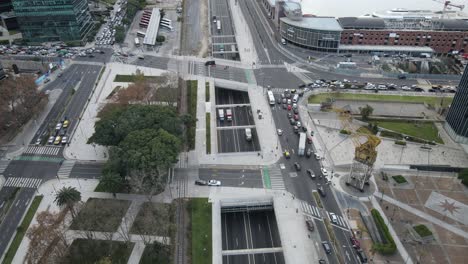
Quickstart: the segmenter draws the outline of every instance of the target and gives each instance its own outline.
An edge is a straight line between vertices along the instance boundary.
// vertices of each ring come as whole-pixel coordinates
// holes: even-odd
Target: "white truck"
[[[306,142],[306,133],[302,132],[300,134],[298,149],[298,154],[299,156],[303,156],[305,152]]]
[[[224,121],[224,109],[218,109],[218,116],[220,121]]]
[[[232,121],[232,110],[230,109],[226,109],[226,115],[227,121]]]

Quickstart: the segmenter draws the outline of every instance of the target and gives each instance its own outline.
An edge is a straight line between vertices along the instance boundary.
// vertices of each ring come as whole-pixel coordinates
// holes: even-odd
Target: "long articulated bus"
[[[162,18],[161,21],[162,22],[166,22],[170,24],[173,22],[171,20],[166,18]]]
[[[147,28],[148,26],[148,24],[141,23],[138,25],[142,28]]]
[[[273,94],[272,91],[268,91],[267,93],[270,106],[271,105],[275,105],[275,99]]]
[[[137,31],[137,37],[142,37],[142,38],[146,36],[146,33],[145,33],[141,31]]]

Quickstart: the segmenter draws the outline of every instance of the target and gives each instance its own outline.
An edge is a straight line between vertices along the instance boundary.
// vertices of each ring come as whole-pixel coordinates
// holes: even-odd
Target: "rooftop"
[[[292,20],[286,17],[283,17],[279,19],[287,24],[289,24],[295,26],[304,28],[320,30],[329,31],[342,31],[343,29],[335,18],[331,17],[304,17],[300,20]]]
[[[435,18],[431,19],[429,18],[424,19],[420,18],[416,18],[399,20],[394,20],[381,18],[363,17],[344,17],[337,19],[343,28],[348,29],[396,29],[419,30],[429,30],[452,31],[464,31],[468,30],[468,21],[464,20],[456,19],[443,19]]]
[[[160,12],[159,8],[153,8],[149,23],[148,24],[148,28],[146,32],[146,34],[143,41],[143,44],[148,45],[155,45],[156,41],[156,38],[159,30],[160,16]]]
[[[434,53],[434,50],[432,48],[424,46],[420,47],[416,46],[395,46],[373,45],[345,45],[341,44],[339,48],[340,51],[363,51],[386,52],[392,53],[405,52],[413,52],[430,53]]]

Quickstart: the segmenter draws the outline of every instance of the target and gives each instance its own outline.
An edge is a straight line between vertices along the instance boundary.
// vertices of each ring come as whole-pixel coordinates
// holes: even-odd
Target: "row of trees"
[[[10,78],[2,81],[0,88],[0,138],[11,132],[16,131],[31,119],[35,115],[31,113],[38,113],[43,109],[47,102],[47,97],[43,92],[39,92],[33,78],[28,76],[23,76],[15,78]]]
[[[128,191],[152,195],[163,191],[168,169],[176,162],[181,149],[184,123],[192,118],[178,116],[174,107],[154,105],[132,105],[108,104],[99,114],[100,119],[95,126],[95,132],[88,142],[109,147],[109,158],[103,170],[103,175],[101,179],[101,186],[106,191],[114,193],[122,191],[126,186]]]

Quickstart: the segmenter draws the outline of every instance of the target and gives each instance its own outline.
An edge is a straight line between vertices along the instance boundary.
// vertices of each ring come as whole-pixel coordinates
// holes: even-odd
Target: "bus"
[[[138,25],[142,28],[147,28],[148,26],[148,24],[142,23],[141,23]]]
[[[141,31],[137,31],[137,37],[145,37],[146,35],[147,34]]]
[[[170,31],[174,31],[173,27],[165,24],[160,24],[161,28],[162,28],[166,29]]]
[[[161,21],[162,22],[166,22],[170,24],[172,23],[172,21],[166,18],[162,18]]]
[[[219,33],[221,30],[221,21],[219,20],[217,20],[217,29]]]
[[[163,21],[162,22],[161,20],[160,25],[173,26],[171,24]]]
[[[147,23],[151,20],[148,18],[143,18],[139,21],[143,22],[147,22]]]
[[[135,39],[135,46],[139,46],[140,44],[139,38],[137,36]]]
[[[275,99],[273,94],[272,91],[269,91],[267,92],[268,98],[270,105],[275,105]]]

